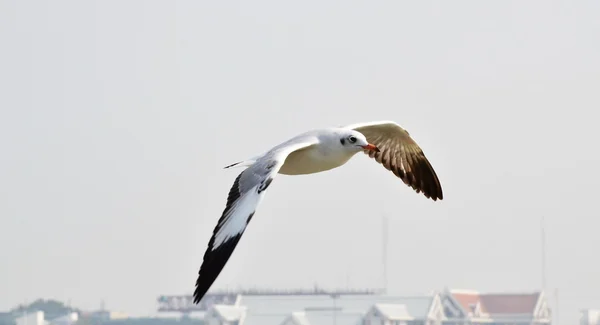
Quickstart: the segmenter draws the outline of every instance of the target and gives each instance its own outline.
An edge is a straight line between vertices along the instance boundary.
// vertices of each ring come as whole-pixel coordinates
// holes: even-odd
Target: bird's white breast
[[[296,175],[309,174],[321,172],[336,168],[346,163],[356,152],[352,152],[337,150],[328,150],[325,147],[317,145],[296,151],[288,155],[283,165],[279,171],[280,174],[291,175]]]

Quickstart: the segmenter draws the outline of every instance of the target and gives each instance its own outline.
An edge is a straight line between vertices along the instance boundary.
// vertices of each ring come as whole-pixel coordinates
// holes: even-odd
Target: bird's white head
[[[338,134],[338,140],[341,146],[345,149],[352,151],[358,152],[364,150],[369,150],[379,152],[379,149],[374,145],[368,142],[365,136],[361,133],[357,131],[353,130],[344,130]]]

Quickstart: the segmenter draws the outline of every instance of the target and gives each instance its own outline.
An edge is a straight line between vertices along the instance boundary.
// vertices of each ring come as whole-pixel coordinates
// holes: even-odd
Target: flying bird
[[[329,128],[310,131],[300,134],[274,147],[263,154],[224,167],[246,167],[235,179],[228,195],[225,208],[214,230],[204,255],[202,264],[199,270],[194,295],[194,303],[199,303],[216,279],[229,259],[256,211],[257,207],[277,174],[292,175],[302,175],[318,173],[342,166],[357,153],[362,151],[395,175],[418,193],[434,201],[443,199],[442,187],[436,173],[421,149],[405,129],[391,121],[377,121],[354,124],[336,128]]]

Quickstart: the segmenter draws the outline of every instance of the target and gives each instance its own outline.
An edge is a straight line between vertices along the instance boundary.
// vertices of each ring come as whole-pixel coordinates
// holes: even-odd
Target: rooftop
[[[480,293],[476,291],[455,290],[451,290],[450,293],[466,312],[470,312],[479,304],[481,312],[489,314],[530,314],[534,313],[536,307],[541,294],[540,292],[526,293]]]
[[[294,313],[302,312],[311,325],[319,324],[326,320],[327,324],[331,324],[334,316],[338,325],[350,324],[354,325],[373,305],[379,304],[384,305],[388,304],[402,305],[413,318],[426,318],[435,296],[410,296],[406,297],[381,295],[366,295],[364,296],[342,296],[335,299],[328,296],[242,296],[239,302],[240,306],[247,307],[246,319],[243,325],[281,325],[284,320]]]

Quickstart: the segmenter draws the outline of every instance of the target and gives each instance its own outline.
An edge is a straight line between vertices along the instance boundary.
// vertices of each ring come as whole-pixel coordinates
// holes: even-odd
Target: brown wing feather
[[[379,148],[381,152],[377,152],[365,150],[364,153],[391,171],[407,185],[411,187],[418,193],[423,193],[426,197],[435,201],[443,199],[443,193],[441,185],[435,171],[421,149],[413,139],[409,136],[408,132],[399,126],[394,124],[360,126],[353,129],[364,134],[368,141]]]

